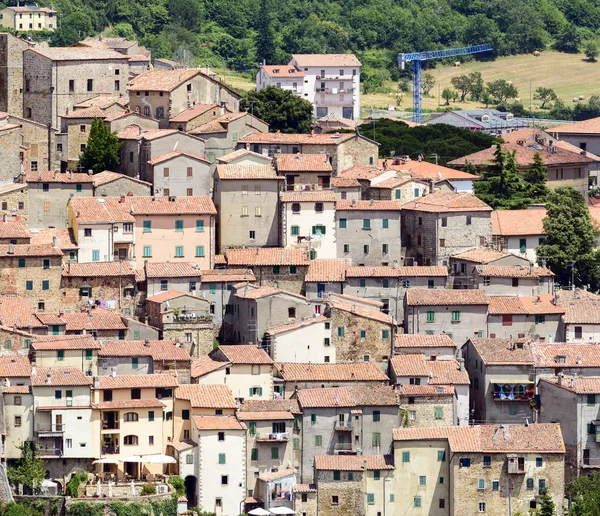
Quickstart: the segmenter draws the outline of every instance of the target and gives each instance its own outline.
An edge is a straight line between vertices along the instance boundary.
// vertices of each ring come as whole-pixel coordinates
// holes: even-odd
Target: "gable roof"
[[[148,278],[163,278],[186,277],[200,277],[202,274],[201,268],[192,262],[152,262],[150,261],[145,264],[146,276]]]
[[[441,213],[460,212],[491,212],[492,208],[472,194],[465,192],[454,192],[436,191],[402,205],[403,210],[413,210],[417,211]]]
[[[311,202],[328,202],[332,203],[336,202],[336,196],[334,192],[330,190],[325,191],[309,191],[287,192],[282,192],[280,195],[280,200],[282,203]]]
[[[306,250],[301,248],[288,249],[282,248],[255,248],[253,249],[248,248],[244,249],[228,249],[225,254],[228,265],[249,266],[278,266],[285,265],[308,266],[310,262],[308,254]]]
[[[219,351],[225,356],[230,363],[234,364],[257,364],[268,365],[273,364],[273,361],[269,355],[261,348],[255,345],[221,345],[215,350],[210,353],[211,356],[215,354]]]
[[[512,253],[489,248],[474,248],[454,255],[451,258],[458,260],[468,261],[476,263],[486,264],[508,256]]]
[[[338,145],[356,137],[358,135],[354,133],[328,134],[330,133],[320,134],[295,134],[275,132],[276,133],[265,133],[255,132],[241,139],[238,143],[277,144],[292,145],[296,144],[301,145]]]
[[[555,274],[547,268],[541,267],[513,265],[500,266],[488,265],[477,265],[475,268],[480,276],[515,278],[534,278],[551,277]]]
[[[488,305],[488,300],[485,291],[473,289],[466,290],[438,289],[408,288],[406,292],[406,304],[410,306],[433,306],[456,305]]]
[[[374,470],[390,470],[394,469],[393,460],[393,456],[389,455],[318,455],[314,457],[316,470],[335,471],[353,471]]]
[[[534,359],[530,343],[526,342],[509,339],[485,338],[470,338],[471,344],[480,357],[483,362],[488,365],[499,365],[520,364],[533,366]]]
[[[293,415],[302,413],[297,399],[291,399],[263,400],[253,400],[247,399],[243,401],[237,412],[238,417],[245,420],[276,419],[293,419]]]
[[[219,180],[264,180],[268,179],[277,180],[284,180],[284,176],[278,176],[273,166],[269,164],[260,165],[256,164],[249,165],[245,164],[218,164],[216,167],[216,174]]]
[[[149,160],[148,163],[153,166],[181,157],[183,157],[209,164],[211,163],[200,156],[176,150],[171,151],[155,157]]]
[[[496,210],[492,212],[492,235],[511,236],[544,235],[543,220],[546,216],[546,209],[542,208],[534,208],[536,209],[514,210]]]
[[[310,364],[296,363],[277,364],[278,373],[284,381],[292,382],[323,381],[336,382],[340,381],[347,382],[362,382],[367,381],[388,382],[389,378],[375,363],[369,362],[363,363]]]
[[[66,331],[99,330],[126,330],[127,326],[122,321],[120,314],[99,308],[97,308],[87,313],[86,312],[72,313],[65,313],[60,315],[60,319],[64,321],[66,325]]]
[[[0,220],[0,239],[29,239],[33,237],[33,234],[29,232],[28,228],[19,220],[5,220],[7,221]]]
[[[201,115],[213,109],[220,113],[220,107],[216,104],[202,104],[198,103],[187,109],[181,112],[175,116],[170,119],[170,122],[188,122]]]
[[[98,357],[131,357],[150,356],[154,361],[181,362],[191,363],[192,359],[187,348],[178,346],[175,340],[151,340],[137,340],[121,341],[103,342],[101,348],[98,353]]]
[[[138,375],[134,374],[130,375],[102,376],[98,376],[99,389],[104,390],[120,389],[143,388],[174,388],[178,386],[178,382],[177,378],[174,374],[166,373],[148,374]]]
[[[302,389],[297,392],[298,401],[302,409],[313,408],[344,407],[383,406],[397,406],[398,402],[396,394],[392,386],[355,386],[324,388]]]
[[[31,383],[33,387],[69,386],[86,386],[91,385],[92,378],[85,375],[81,369],[74,367],[38,367],[31,373]]]
[[[351,260],[347,259],[316,259],[311,261],[307,272],[304,279],[305,282],[343,282],[346,278],[346,270],[351,266]]]
[[[92,176],[95,187],[101,186],[122,179],[135,183],[140,184],[151,187],[152,185],[151,183],[132,177],[122,174],[116,172],[108,171],[103,171]]]
[[[128,57],[113,50],[102,48],[76,47],[36,47],[25,50],[28,52],[34,52],[53,61],[85,61],[112,60],[127,61]]]
[[[330,319],[324,316],[321,315],[301,320],[277,327],[270,328],[264,333],[271,335],[276,335],[285,333],[313,325],[313,324],[322,323],[329,321]]]
[[[382,323],[390,325],[396,324],[395,319],[390,315],[375,309],[369,309],[357,304],[353,304],[333,296],[329,296],[328,303],[332,309],[339,310],[353,314],[355,316],[366,318]]]
[[[361,66],[360,62],[354,54],[292,54],[292,60],[296,61],[296,62],[299,67],[308,67],[319,66],[330,67]]]
[[[590,119],[566,124],[553,127],[548,129],[549,133],[561,135],[577,134],[578,135],[595,135],[600,134],[600,117],[596,117]]]
[[[21,355],[8,355],[0,357],[0,377],[29,377],[31,374],[31,365],[28,357]]]
[[[400,211],[404,207],[400,201],[382,200],[337,200],[336,205],[336,211]]]
[[[303,71],[299,70],[293,66],[289,65],[268,65],[262,64],[261,68],[269,77],[278,78],[285,78],[289,77],[294,78],[303,78],[305,74]]]
[[[407,172],[415,179],[440,181],[445,179],[451,181],[475,181],[479,179],[479,176],[436,164],[423,160],[412,160],[397,164],[391,163],[388,158],[387,168]],[[379,165],[382,166],[385,159],[379,159]]]
[[[189,134],[195,135],[200,134],[218,133],[227,132],[229,123],[239,119],[247,117],[251,119],[262,121],[248,112],[242,112],[229,113],[225,113],[216,118],[201,125],[189,131]],[[246,125],[254,128],[251,123],[245,122]]]
[[[346,275],[349,278],[380,277],[384,278],[419,277],[448,277],[448,268],[441,266],[402,266],[398,267],[388,266],[352,266],[347,268]]]
[[[428,360],[423,354],[401,354],[394,355],[390,361],[390,365],[396,377],[427,377],[429,385],[469,385],[470,383],[468,372],[464,369],[461,371],[459,363],[455,359],[433,360]]]
[[[153,69],[142,73],[130,81],[128,85],[128,91],[158,91],[169,92],[196,76],[200,71],[196,69],[181,69],[175,70]]]
[[[541,378],[540,381],[548,383],[572,392],[576,394],[600,394],[600,377],[589,377],[574,376],[570,377],[549,377]]]
[[[228,416],[202,416],[194,415],[192,418],[194,424],[198,430],[245,430],[246,428],[245,424],[232,415]]]
[[[239,149],[229,153],[223,156],[216,158],[219,163],[224,163],[226,164],[237,159],[242,158],[245,156],[251,156],[258,157],[270,162],[273,159],[268,156],[261,154],[245,149]]]
[[[50,350],[100,350],[101,346],[100,342],[95,340],[90,334],[85,334],[81,335],[60,335],[56,336],[52,335],[41,336],[37,336],[35,341],[31,342],[31,349],[35,351]]]
[[[62,275],[64,277],[107,277],[130,276],[135,276],[136,272],[132,267],[130,263],[126,261],[120,261],[103,262],[75,263],[68,262],[63,264]]]
[[[229,387],[221,384],[210,385],[196,384],[188,384],[184,385],[179,385],[174,393],[177,399],[190,401],[191,408],[228,408],[235,409],[237,405]]]
[[[456,349],[456,343],[446,334],[429,335],[413,334],[396,334],[395,343],[395,348],[425,348],[446,347]]]
[[[276,158],[275,165],[279,173],[292,172],[327,172],[331,173],[333,169],[328,159],[328,156],[324,154],[279,154]]]
[[[227,362],[221,362],[213,359],[207,355],[202,355],[197,359],[193,359],[191,367],[191,378],[198,378],[217,370],[226,367],[227,367],[231,364]]]

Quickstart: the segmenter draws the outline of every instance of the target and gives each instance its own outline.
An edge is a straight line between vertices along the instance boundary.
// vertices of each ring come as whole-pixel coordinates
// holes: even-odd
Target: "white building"
[[[267,86],[275,86],[290,90],[312,103],[314,108],[313,116],[318,119],[325,117],[360,120],[360,70],[361,64],[354,54],[294,54],[288,65],[276,66],[263,65],[258,72],[256,82],[258,91]]]
[[[336,196],[333,191],[319,191],[317,192],[286,192],[281,194],[282,246],[286,248],[306,248],[311,250],[316,257],[326,259],[336,259],[335,218],[335,210]]]
[[[246,488],[246,425],[238,420],[235,416],[192,416],[194,431],[196,435],[198,459],[196,463],[196,469],[198,504],[206,511],[214,513],[220,516],[235,516],[240,514],[240,505],[245,498]]]
[[[492,236],[494,244],[497,249],[518,255],[524,256],[532,262],[537,263],[536,247],[545,241],[545,234],[543,226],[543,220],[546,216],[546,210],[542,207],[522,210],[499,210],[492,212],[491,216],[492,224]]]

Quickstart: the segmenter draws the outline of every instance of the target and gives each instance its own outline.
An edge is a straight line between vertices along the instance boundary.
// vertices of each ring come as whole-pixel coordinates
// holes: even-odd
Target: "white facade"
[[[565,324],[565,342],[570,343],[596,343],[600,341],[600,324]]]
[[[78,254],[78,263],[88,263],[96,261],[104,262],[109,261],[118,260],[122,248],[123,252],[122,258],[131,260],[135,257],[133,251],[135,243],[135,223],[115,223],[113,224],[94,224],[84,225],[82,224],[70,225],[73,230],[75,239],[79,247]]]
[[[283,215],[285,222],[284,226],[283,244],[285,248],[307,247],[316,251],[318,259],[336,259],[335,222],[335,202],[321,202],[295,201],[293,202],[282,202]],[[299,204],[300,210],[296,210]]]
[[[234,430],[230,429],[222,430],[197,430],[198,456],[196,463],[196,470],[198,503],[205,511],[214,513],[218,516],[236,516],[240,514],[240,503],[245,499],[246,445],[245,430]],[[218,436],[222,431],[225,435],[224,440],[220,441]],[[223,484],[224,476],[226,476],[227,483]],[[224,456],[225,461],[221,463]]]
[[[460,426],[469,426],[469,393],[470,385],[454,385],[455,391],[455,414],[457,418],[456,424]]]
[[[535,264],[537,261],[536,249],[538,245],[540,245],[545,238],[545,235],[520,235],[516,236],[504,237],[504,243],[503,250],[521,256],[525,257]]]
[[[268,364],[233,364],[230,366],[210,373],[200,378],[198,383],[207,384],[223,383],[229,387],[234,397],[241,400],[249,399],[254,400],[268,400],[273,399],[273,388],[272,365]],[[223,381],[218,381],[222,378]]]
[[[261,66],[256,77],[256,89],[259,90],[269,86],[273,86],[290,91],[296,95],[304,98],[304,76],[292,66],[288,65],[280,66]],[[288,74],[288,70],[294,71]]]
[[[275,362],[288,363],[336,363],[336,354],[335,347],[331,343],[331,331],[329,322],[321,321],[302,326],[293,330],[272,335],[268,335],[269,343],[269,347],[268,351]]]

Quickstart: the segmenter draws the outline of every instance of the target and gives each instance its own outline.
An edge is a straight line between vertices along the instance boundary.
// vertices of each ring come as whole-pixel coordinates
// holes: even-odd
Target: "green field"
[[[529,104],[530,92],[534,94],[536,88],[541,86],[553,88],[561,99],[567,103],[572,103],[573,98],[583,95],[586,99],[595,94],[600,94],[600,62],[593,63],[587,62],[583,54],[569,54],[547,51],[537,57],[530,55],[521,55],[498,58],[494,61],[482,62],[475,61],[464,63],[459,67],[448,65],[438,65],[436,69],[426,70],[434,75],[436,82],[430,96],[423,98],[423,108],[433,110],[438,107],[438,92],[447,87],[452,87],[450,82],[453,77],[475,71],[480,72],[485,82],[501,79],[511,81],[518,88],[520,100],[527,108]],[[389,104],[396,104],[396,96],[397,84],[391,81],[386,84],[393,92],[362,95],[361,102],[364,115],[368,115],[369,108],[387,109]],[[215,70],[227,83],[242,92],[254,88],[255,82],[251,79],[227,70]],[[410,92],[403,97],[397,109],[406,110],[412,106],[412,98]],[[479,103],[463,102],[450,105],[463,109],[482,107]],[[540,102],[533,100],[533,109],[539,109]]]

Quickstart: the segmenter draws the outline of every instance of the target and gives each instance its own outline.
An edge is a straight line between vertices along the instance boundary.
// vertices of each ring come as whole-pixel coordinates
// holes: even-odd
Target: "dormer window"
[[[565,364],[566,362],[566,355],[557,355],[555,358],[556,363],[561,364]]]
[[[483,115],[481,119],[484,122],[489,122],[489,115]]]

